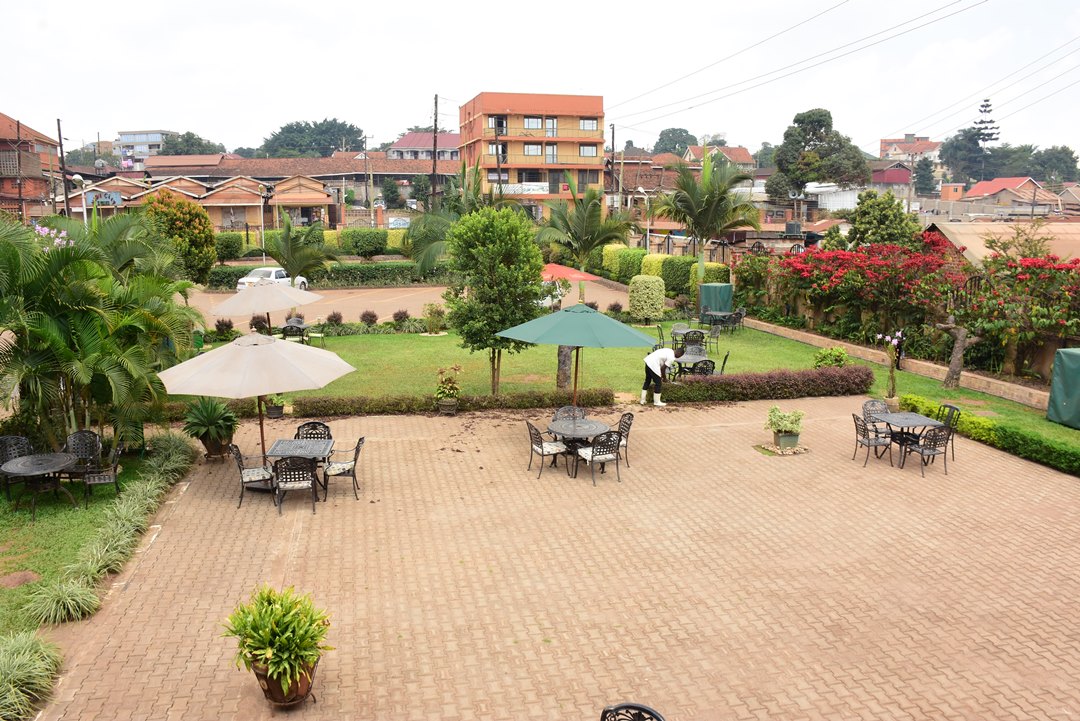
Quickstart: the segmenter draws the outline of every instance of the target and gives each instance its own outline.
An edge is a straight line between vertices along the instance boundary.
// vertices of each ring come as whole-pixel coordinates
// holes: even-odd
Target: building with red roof
[[[387,157],[391,159],[425,159],[429,161],[432,157],[433,145],[436,145],[439,160],[459,160],[460,133],[441,132],[437,134],[437,139],[432,137],[432,133],[410,132],[402,136],[387,149]]]

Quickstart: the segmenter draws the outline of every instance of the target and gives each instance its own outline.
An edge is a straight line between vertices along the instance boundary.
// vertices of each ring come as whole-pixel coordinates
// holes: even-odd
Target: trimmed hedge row
[[[957,433],[1019,457],[1027,459],[1069,474],[1080,476],[1080,447],[1042,437],[1023,429],[1011,426],[1006,422],[962,412],[956,429]],[[900,404],[902,409],[933,417],[937,411],[938,403],[916,395],[901,395]]]
[[[631,248],[620,251],[616,255],[616,273],[615,280],[628,285],[634,276],[641,274],[642,260],[648,252],[645,248]]]
[[[628,290],[629,314],[636,322],[646,322],[663,318],[664,308],[664,283],[662,279],[655,276],[641,274],[633,277],[629,283]]]
[[[348,397],[296,397],[292,403],[292,415],[302,417],[330,417],[334,416],[415,414],[435,411],[434,396],[396,395],[377,397],[352,396]],[[459,410],[464,411],[503,409],[555,408],[571,404],[572,392],[563,390],[548,391],[531,391],[494,395],[462,395],[459,400]],[[614,392],[610,389],[580,389],[578,395],[578,405],[584,407],[609,406],[614,404]]]
[[[411,261],[386,261],[374,263],[351,263],[333,264],[329,268],[315,272],[308,279],[313,286],[317,284],[322,287],[391,286],[408,285],[421,279],[416,272],[416,264]],[[234,289],[239,278],[244,277],[252,268],[248,266],[219,266],[211,269],[208,282],[208,289]],[[437,265],[434,271],[425,280],[434,281],[445,276],[445,266]]]
[[[370,258],[384,253],[388,246],[388,231],[384,229],[370,228],[350,228],[340,231],[340,245],[343,252],[355,254],[365,258]]]
[[[688,377],[678,383],[664,384],[664,399],[678,402],[741,401],[828,396],[863,395],[868,393],[874,381],[873,371],[868,367],[860,366],[830,367],[795,371],[779,370],[760,373]]]
[[[239,232],[223,232],[215,235],[215,247],[219,264],[224,264],[226,261],[238,259],[241,255],[243,244],[243,234]]]
[[[602,268],[608,277],[615,277],[618,269],[618,254],[623,251],[629,249],[624,243],[611,243],[602,247]]]

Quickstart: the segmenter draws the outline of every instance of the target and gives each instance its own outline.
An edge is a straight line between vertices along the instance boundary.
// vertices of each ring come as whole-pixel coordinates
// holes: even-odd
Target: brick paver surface
[[[239,510],[237,471],[231,463],[201,463],[169,499],[141,551],[113,586],[100,612],[89,621],[53,631],[67,654],[62,678],[42,718],[263,719],[280,716],[263,699],[252,674],[232,668],[233,640],[220,637],[224,617],[259,584],[296,585],[331,612],[333,651],[324,656],[315,683],[318,704],[306,703],[290,719],[595,719],[605,704],[629,699],[655,706],[669,719],[1067,719],[1080,715],[1080,481],[960,438],[947,477],[938,462],[921,478],[915,459],[902,471],[883,460],[853,461],[852,413],[863,399],[802,399],[780,405],[805,409],[804,456],[766,457],[752,447],[768,439],[761,426],[769,403],[639,410],[621,485],[610,471],[593,488],[586,471],[572,480],[560,469],[528,472],[524,417],[542,423],[544,412],[472,414],[456,418],[374,417],[333,420],[331,426],[342,447],[364,434],[361,501],[339,482],[314,516],[304,497],[289,496],[280,518],[268,497],[249,493]],[[243,448],[255,451],[258,429],[249,422],[238,437]],[[273,421],[267,437],[290,437],[296,422]]]

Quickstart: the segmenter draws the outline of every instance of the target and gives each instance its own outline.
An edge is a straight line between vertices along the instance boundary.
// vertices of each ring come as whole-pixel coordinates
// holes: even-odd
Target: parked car
[[[263,267],[253,269],[245,276],[238,280],[236,290],[240,291],[265,280],[280,284],[287,285],[291,285],[291,280],[284,269],[276,267]],[[305,291],[308,286],[306,278],[302,276],[298,276],[295,283],[295,287]]]

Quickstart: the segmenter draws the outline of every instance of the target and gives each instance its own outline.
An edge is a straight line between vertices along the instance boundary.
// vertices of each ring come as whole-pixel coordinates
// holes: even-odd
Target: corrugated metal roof
[[[943,234],[955,246],[964,248],[963,255],[974,264],[979,265],[991,253],[986,247],[986,237],[1002,238],[1012,236],[1014,232],[1014,226],[1029,226],[1029,223],[961,223],[943,222],[931,224],[927,229],[935,229]],[[1049,238],[1048,245],[1051,253],[1066,259],[1080,256],[1080,223],[1050,222],[1041,227],[1039,234]]]

